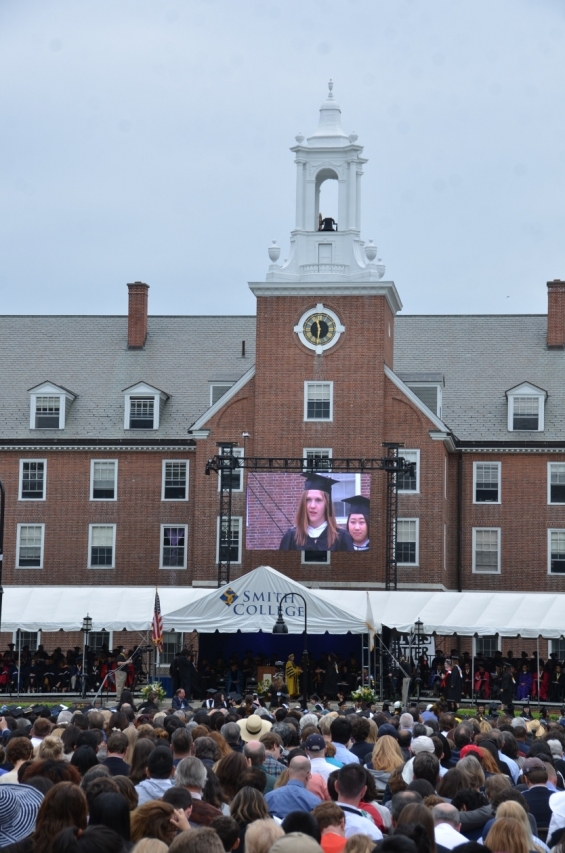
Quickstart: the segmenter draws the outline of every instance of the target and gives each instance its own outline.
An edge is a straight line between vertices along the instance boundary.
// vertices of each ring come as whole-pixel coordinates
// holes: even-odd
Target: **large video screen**
[[[352,551],[369,550],[370,532],[370,475],[362,473],[317,473],[250,472],[248,476],[246,545],[249,550]]]

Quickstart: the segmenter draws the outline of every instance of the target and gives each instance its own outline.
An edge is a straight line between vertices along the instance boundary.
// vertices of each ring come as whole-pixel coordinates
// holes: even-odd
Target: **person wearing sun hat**
[[[272,723],[256,714],[253,714],[248,717],[240,719],[236,724],[240,729],[240,735],[242,740],[246,743],[250,741],[259,740],[261,736],[269,732],[272,726]]]
[[[295,525],[284,533],[278,550],[337,551],[354,551],[353,541],[350,534],[337,526],[330,489],[339,481],[313,472],[301,474],[304,479],[304,490],[300,499],[296,514]]]
[[[349,504],[349,513],[346,526],[347,531],[349,532],[353,541],[353,546],[355,551],[362,551],[369,550],[369,529],[370,507],[370,500],[366,497],[359,495],[343,499],[344,503]]]
[[[38,811],[43,799],[43,794],[31,786],[19,784],[6,784],[0,787],[0,848],[2,848],[25,839],[33,833],[35,826]]]

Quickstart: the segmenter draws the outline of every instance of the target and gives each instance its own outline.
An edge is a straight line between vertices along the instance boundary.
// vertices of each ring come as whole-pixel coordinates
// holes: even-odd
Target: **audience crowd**
[[[184,707],[180,690],[170,708],[159,710],[156,702],[137,709],[131,692],[124,690],[115,709],[68,709],[54,714],[47,706],[36,706],[31,713],[14,708],[0,719],[0,849],[9,853],[217,853],[232,851],[243,853],[446,853],[457,848],[460,853],[565,853],[565,715],[557,721],[530,719],[479,707],[473,716],[450,712],[442,704],[386,707],[380,711],[341,707],[337,712],[317,705],[311,713],[284,706],[267,710],[249,695],[232,708]]]

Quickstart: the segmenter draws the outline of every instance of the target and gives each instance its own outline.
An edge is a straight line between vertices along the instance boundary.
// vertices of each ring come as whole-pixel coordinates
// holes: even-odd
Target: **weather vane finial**
[[[332,80],[330,78],[328,85],[329,92],[328,97],[328,99],[333,99],[333,93],[332,95],[333,85],[334,85]]]

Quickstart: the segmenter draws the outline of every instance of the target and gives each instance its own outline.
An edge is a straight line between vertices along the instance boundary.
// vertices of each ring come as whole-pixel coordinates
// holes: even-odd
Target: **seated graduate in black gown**
[[[353,542],[349,533],[337,526],[331,495],[332,486],[339,481],[313,472],[301,474],[305,478],[304,489],[297,510],[295,524],[282,537],[279,550],[338,551],[354,551]]]
[[[344,503],[349,504],[350,510],[347,521],[346,529],[352,537],[354,550],[359,551],[369,550],[369,522],[370,500],[363,496],[357,495],[350,498],[344,498]]]

